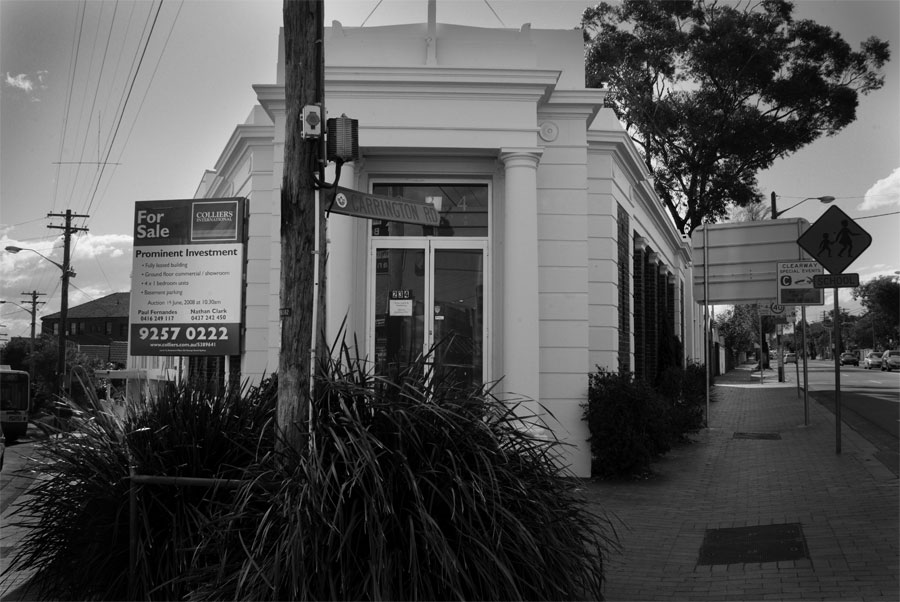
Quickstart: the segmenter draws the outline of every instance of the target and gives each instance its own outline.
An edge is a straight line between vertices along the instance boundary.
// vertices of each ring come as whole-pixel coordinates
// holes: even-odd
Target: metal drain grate
[[[810,558],[801,523],[787,523],[747,527],[707,529],[699,554],[698,565],[719,565],[745,563],[765,563]]]
[[[778,433],[752,432],[734,432],[733,439],[746,439],[769,440],[780,440],[782,436]]]

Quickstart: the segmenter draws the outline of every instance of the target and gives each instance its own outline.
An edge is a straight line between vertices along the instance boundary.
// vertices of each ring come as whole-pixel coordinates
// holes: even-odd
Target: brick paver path
[[[898,479],[873,456],[875,448],[848,427],[843,427],[842,454],[836,455],[834,416],[810,399],[810,426],[804,426],[803,404],[792,383],[750,384],[750,372],[738,370],[722,378],[714,389],[719,400],[711,404],[710,426],[694,437],[695,443],[674,449],[653,467],[658,475],[648,480],[632,482],[592,482],[588,487],[591,498],[625,524],[619,528],[622,552],[607,563],[605,595],[610,600],[898,600],[900,561],[898,554]],[[698,565],[699,552],[706,530],[787,523],[801,523],[810,557],[791,561],[718,565]],[[777,433],[782,439],[734,439],[734,432]]]

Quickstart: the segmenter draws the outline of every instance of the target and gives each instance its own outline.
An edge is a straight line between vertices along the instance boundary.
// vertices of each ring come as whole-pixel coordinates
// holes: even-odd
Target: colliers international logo
[[[217,201],[213,202],[192,202],[191,217],[191,241],[236,241],[238,237],[238,221],[240,217],[238,209],[238,201]]]

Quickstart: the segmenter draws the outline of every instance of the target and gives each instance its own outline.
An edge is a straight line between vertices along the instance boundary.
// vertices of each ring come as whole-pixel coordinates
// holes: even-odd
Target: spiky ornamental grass
[[[578,492],[578,482],[559,467],[558,442],[528,434],[543,426],[535,416],[522,415],[523,407],[500,402],[487,391],[467,391],[427,376],[423,361],[390,381],[373,377],[345,351],[345,363],[331,362],[320,371],[316,417],[308,449],[261,461],[251,482],[239,491],[234,505],[199,548],[198,553],[222,558],[218,568],[194,573],[191,599],[294,600],[521,600],[601,599],[604,559],[616,545],[615,532],[608,518],[591,511]]]
[[[140,487],[136,599],[584,599],[601,597],[604,561],[617,542],[610,522],[582,501],[577,482],[558,466],[559,443],[529,433],[546,431],[535,416],[522,416],[523,407],[500,402],[487,391],[464,390],[431,375],[424,359],[391,381],[376,378],[343,346],[343,362],[327,361],[320,365],[315,418],[308,448],[276,455],[271,423],[276,388],[274,379],[245,395],[209,396],[188,387],[161,397],[122,421],[97,410],[76,414],[74,433],[45,441],[43,477],[20,508],[20,516],[34,526],[14,559],[14,568],[34,568],[42,597],[56,599],[125,599],[128,595],[128,465],[133,462],[139,474],[239,478],[248,483],[235,492],[147,485]]]
[[[74,406],[68,432],[60,432],[37,444],[39,479],[17,505],[17,523],[28,527],[27,534],[15,553],[10,570],[34,569],[33,592],[45,599],[96,599],[117,600],[128,599],[129,549],[129,466],[142,475],[240,477],[244,468],[270,449],[273,442],[271,423],[274,413],[274,390],[268,380],[261,387],[226,396],[209,394],[188,384],[149,401],[144,408],[130,408],[124,420],[104,410],[94,396],[85,407]],[[197,561],[193,553],[200,531],[209,524],[207,514],[231,499],[230,492],[146,485],[141,487],[138,499],[139,521],[135,592],[140,599],[175,599],[185,594],[178,579]]]

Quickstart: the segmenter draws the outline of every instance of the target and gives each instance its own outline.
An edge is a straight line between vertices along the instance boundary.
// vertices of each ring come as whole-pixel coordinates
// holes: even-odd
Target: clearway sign
[[[820,305],[824,303],[823,291],[814,286],[814,276],[824,274],[824,268],[816,261],[794,261],[792,262],[777,262],[778,288],[778,303],[785,305]]]

